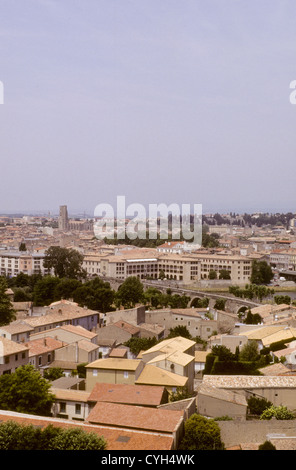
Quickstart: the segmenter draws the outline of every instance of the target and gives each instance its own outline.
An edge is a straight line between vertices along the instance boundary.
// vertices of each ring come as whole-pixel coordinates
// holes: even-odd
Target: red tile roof
[[[92,410],[87,418],[87,422],[91,424],[97,424],[103,426],[114,426],[153,432],[167,433],[171,434],[175,432],[178,427],[182,424],[183,418],[183,411],[176,411],[150,408],[138,406],[133,406],[118,404],[103,402],[98,402]]]
[[[45,427],[51,424],[54,426],[65,428],[73,428],[78,427],[84,431],[96,433],[98,436],[102,436],[107,442],[107,450],[111,451],[116,450],[169,450],[173,449],[173,437],[133,430],[127,430],[111,428],[105,428],[94,425],[90,425],[78,422],[74,423],[73,422],[56,418],[49,418],[23,414],[0,410],[0,422],[9,421],[13,421],[23,425],[28,425],[41,426]]]
[[[117,384],[97,383],[94,387],[89,396],[89,401],[100,402],[106,402],[147,406],[155,407],[161,404],[166,389],[163,387],[140,385]]]

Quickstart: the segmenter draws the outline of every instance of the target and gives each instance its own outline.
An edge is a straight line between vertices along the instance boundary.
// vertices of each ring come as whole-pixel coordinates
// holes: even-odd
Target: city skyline
[[[295,186],[295,141],[294,136],[296,105],[290,101],[290,83],[296,79],[295,61],[296,43],[292,0],[283,0],[273,3],[211,0],[211,2],[166,0],[87,1],[27,0],[13,0],[0,3],[0,80],[4,90],[4,102],[0,106],[2,180],[0,187],[0,213],[55,212],[61,204],[67,205],[70,213],[92,213],[98,204],[107,203],[115,206],[116,196],[124,194],[129,204],[138,203],[147,206],[154,203],[202,204],[204,213],[294,212]]]

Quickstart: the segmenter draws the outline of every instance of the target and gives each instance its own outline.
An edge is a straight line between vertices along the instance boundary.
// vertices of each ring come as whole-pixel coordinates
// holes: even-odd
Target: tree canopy
[[[4,374],[0,376],[0,409],[45,416],[50,416],[52,405],[54,401],[54,395],[49,390],[51,386],[47,380],[41,376],[40,372],[31,365],[29,364],[17,368],[15,372],[11,374]]]
[[[105,439],[93,432],[89,432],[76,428],[71,428],[65,429],[51,424],[41,429],[32,425],[27,425],[19,424],[11,420],[0,424],[0,450],[64,450],[105,450],[107,446]]]
[[[74,249],[70,249],[58,246],[52,246],[46,250],[43,265],[45,269],[53,269],[55,276],[61,278],[82,279],[86,277],[86,272],[82,267],[83,259],[83,255]]]
[[[224,445],[221,439],[220,429],[218,424],[212,419],[208,419],[202,416],[197,414],[193,414],[185,423],[185,431],[184,436],[179,447],[180,450],[224,450]]]
[[[7,288],[7,283],[5,279],[6,278],[1,277],[0,280],[0,326],[6,325],[8,324],[15,319],[15,311],[9,297],[6,292]]]

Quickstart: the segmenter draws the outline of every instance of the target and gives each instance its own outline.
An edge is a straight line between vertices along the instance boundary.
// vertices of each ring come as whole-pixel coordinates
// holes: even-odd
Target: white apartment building
[[[44,252],[29,253],[16,251],[8,251],[4,250],[0,252],[0,275],[3,276],[13,277],[18,275],[21,271],[22,272],[29,275],[41,273],[43,275],[51,273],[43,267]]]
[[[142,279],[158,279],[161,273],[165,278],[188,283],[209,278],[210,271],[216,271],[219,278],[219,271],[224,270],[229,272],[232,281],[238,284],[244,284],[250,282],[252,259],[245,256],[238,255],[218,254],[160,253],[156,250],[147,251],[136,249],[120,253],[115,255],[105,254],[89,253],[85,256],[83,266],[90,277],[95,275],[120,279],[124,280],[128,277],[132,276],[136,276]]]

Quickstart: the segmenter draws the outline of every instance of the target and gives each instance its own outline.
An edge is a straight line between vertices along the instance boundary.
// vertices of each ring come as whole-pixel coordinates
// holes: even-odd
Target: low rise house
[[[231,390],[226,390],[212,386],[205,382],[200,385],[197,390],[197,413],[212,418],[227,416],[231,418],[241,418],[245,419],[247,415],[247,400],[244,394]]]
[[[238,335],[232,334],[219,334],[221,335],[216,335],[209,338],[208,344],[209,348],[213,348],[215,346],[224,346],[229,349],[232,353],[236,352],[237,347],[238,347],[240,351],[242,349],[244,345],[248,343],[248,338],[242,334]]]
[[[116,346],[116,340],[112,339],[98,338],[99,350],[99,357],[101,358],[105,358],[109,357],[110,353]]]
[[[140,360],[132,359],[105,358],[107,359],[100,359],[91,363],[86,366],[86,390],[91,391],[96,383],[123,384],[134,384],[143,368],[144,364]]]
[[[207,308],[183,308],[176,309],[167,308],[155,310],[146,311],[145,318],[145,323],[150,323],[159,325],[164,328],[164,337],[168,336],[170,330],[178,326],[185,326],[193,338],[199,336],[201,339],[206,340],[212,335],[212,333],[218,329],[218,323],[217,318],[212,320]]]
[[[24,344],[20,344],[13,341],[4,337],[0,337],[0,375],[14,373],[17,368],[24,365],[28,364],[29,360],[29,349]]]
[[[155,408],[168,401],[168,394],[165,387],[141,385],[115,384],[101,383],[97,383],[94,387],[89,396],[88,400],[93,408],[97,402],[103,402],[118,403],[127,405],[142,406]]]
[[[153,365],[161,369],[182,377],[186,377],[188,381],[186,385],[190,394],[194,388],[194,369],[195,347],[195,342],[182,337],[175,337],[160,342],[146,351],[142,352],[142,361],[148,365]]]
[[[55,358],[55,354],[57,350],[63,347],[64,343],[60,341],[53,338],[47,337],[49,338],[44,338],[32,340],[23,344],[29,349],[29,363],[39,370],[43,370],[49,366],[53,362]]]
[[[114,427],[141,432],[145,432],[156,433],[161,436],[171,436],[173,439],[173,449],[177,449],[178,444],[184,432],[184,415],[183,411],[176,411],[160,409],[156,409],[139,406],[134,406],[103,402],[98,402],[90,413],[87,419],[88,424],[97,425],[104,427]]]
[[[296,376],[289,376],[285,375],[281,376],[252,376],[242,375],[238,376],[216,375],[204,375],[203,379],[203,383],[220,389],[238,392],[243,392],[246,398],[247,399],[252,396],[265,399],[272,402],[274,406],[285,406],[291,410],[296,410]]]
[[[296,307],[291,305],[285,304],[264,304],[259,306],[258,306],[251,309],[251,313],[254,315],[256,314],[260,315],[261,319],[264,324],[268,323],[285,321],[288,319],[295,319],[296,313]]]
[[[22,425],[31,425],[43,429],[50,425],[65,429],[80,429],[86,432],[91,432],[100,437],[102,436],[107,443],[107,451],[149,451],[149,453],[155,451],[174,450],[174,438],[173,434],[164,434],[147,432],[143,430],[139,431],[130,428],[101,426],[88,424],[86,422],[50,417],[43,417],[32,415],[0,410],[0,418],[1,422],[12,421]]]
[[[64,345],[60,349],[56,351],[55,358],[58,361],[71,361],[77,364],[86,363],[91,363],[99,358],[99,346],[87,340],[83,339],[69,344]]]
[[[66,325],[82,326],[85,329],[90,331],[97,327],[99,320],[99,312],[80,307],[76,303],[62,300],[52,304],[49,307],[45,308],[45,312],[43,315],[26,318],[26,322],[34,329],[34,333],[38,333],[61,326]]]
[[[15,342],[20,343],[24,342],[29,340],[31,334],[34,330],[34,328],[26,322],[23,320],[15,320],[8,324],[9,325],[4,325],[0,327],[0,337],[3,337]]]
[[[89,411],[89,406],[88,401],[89,393],[81,390],[76,390],[56,388],[52,387],[50,391],[54,394],[55,398],[55,402],[52,408],[52,416],[72,420],[80,421],[84,421],[88,417]]]
[[[209,351],[195,351],[194,370],[196,375],[197,374],[201,372],[205,369],[206,359],[207,355],[211,352]]]
[[[190,393],[194,388],[194,364],[195,342],[181,337],[176,337],[165,340],[157,344],[148,350],[141,353],[137,359],[123,359],[109,358],[99,360],[87,365],[86,384],[87,390],[91,390],[96,382],[107,383],[115,383],[161,386],[165,387],[170,393],[175,391],[180,387],[186,387]]]
[[[135,385],[140,385],[161,386],[165,387],[169,394],[175,393],[179,388],[188,389],[189,391],[188,381],[188,377],[176,374],[168,370],[164,370],[154,365],[146,364],[141,372],[139,376],[135,381]]]
[[[97,334],[84,328],[84,327],[67,324],[46,330],[36,333],[31,334],[31,339],[43,338],[50,337],[57,339],[66,343],[74,343],[82,340],[86,340],[96,345],[98,344]]]
[[[136,338],[140,336],[140,329],[136,326],[123,320],[120,320],[114,323],[110,323],[103,328],[99,329],[97,333],[99,342],[102,339],[111,339],[116,341],[116,344],[121,344],[127,341],[131,338]]]
[[[245,331],[239,335],[247,337],[248,341],[257,341],[259,351],[265,347],[269,347],[271,344],[280,342],[285,341],[288,343],[294,339],[296,340],[296,328],[291,328],[287,326],[283,325],[274,325],[270,326],[263,326],[260,328],[256,328],[253,330]]]

